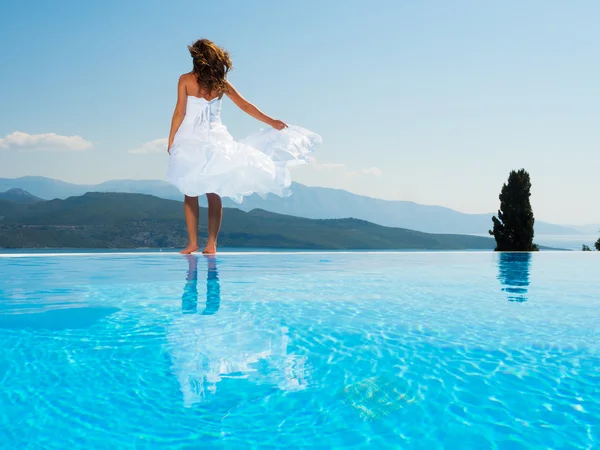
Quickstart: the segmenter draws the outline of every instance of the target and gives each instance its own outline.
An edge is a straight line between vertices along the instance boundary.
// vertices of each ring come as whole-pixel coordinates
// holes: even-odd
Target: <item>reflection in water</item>
[[[531,253],[527,252],[511,253],[503,253],[499,253],[498,267],[499,273],[498,278],[504,287],[502,290],[508,293],[508,300],[514,302],[523,302],[527,301],[527,297],[528,287],[530,283],[529,278],[530,271]]]
[[[182,313],[187,314],[197,314],[198,292],[198,288],[197,284],[198,278],[198,271],[197,267],[198,261],[198,257],[194,255],[186,255],[188,262],[188,269],[186,283],[182,297]],[[220,304],[220,286],[215,257],[210,256],[206,257],[207,263],[206,302],[205,308],[202,313],[204,315],[210,315],[214,314],[219,310]]]
[[[305,365],[306,357],[288,354],[289,329],[271,314],[262,319],[250,312],[256,305],[251,302],[229,302],[221,308],[220,289],[216,257],[205,257],[207,264],[206,303],[202,312],[198,313],[198,279],[198,257],[191,254],[188,258],[188,270],[182,298],[182,313],[173,320],[168,331],[168,342],[173,371],[178,378],[186,408],[205,401],[217,393],[217,384],[225,379],[250,381],[259,384],[269,384],[285,391],[304,389],[307,385]]]

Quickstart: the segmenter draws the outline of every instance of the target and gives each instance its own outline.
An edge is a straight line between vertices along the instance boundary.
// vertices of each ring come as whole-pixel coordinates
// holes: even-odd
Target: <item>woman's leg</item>
[[[185,196],[184,205],[184,209],[185,217],[189,239],[189,243],[187,247],[179,253],[188,254],[196,251],[199,249],[198,242],[198,233],[199,211],[198,197],[191,197]]]
[[[217,241],[222,219],[222,202],[220,196],[211,193],[207,194],[208,206],[208,241],[203,253],[208,254],[212,254],[216,253]]]

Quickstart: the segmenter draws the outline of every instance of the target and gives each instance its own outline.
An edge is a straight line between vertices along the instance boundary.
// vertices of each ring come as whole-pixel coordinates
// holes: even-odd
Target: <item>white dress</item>
[[[221,121],[220,115],[222,102],[220,97],[210,101],[198,97],[188,96],[185,116],[174,138],[168,170],[168,181],[188,196],[199,196],[206,193],[215,193],[223,197],[228,197],[241,204],[243,197],[254,193],[264,196],[271,193],[281,196],[288,196],[291,180],[288,166],[310,162],[313,148],[321,142],[321,136],[297,126],[292,126],[280,131],[271,128],[257,132],[240,141],[235,141]]]

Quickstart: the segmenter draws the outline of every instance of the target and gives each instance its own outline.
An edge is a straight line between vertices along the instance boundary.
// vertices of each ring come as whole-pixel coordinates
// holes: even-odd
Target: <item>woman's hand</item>
[[[272,122],[270,124],[272,127],[278,130],[283,130],[284,128],[288,128],[288,125],[282,121],[280,120],[272,120]]]

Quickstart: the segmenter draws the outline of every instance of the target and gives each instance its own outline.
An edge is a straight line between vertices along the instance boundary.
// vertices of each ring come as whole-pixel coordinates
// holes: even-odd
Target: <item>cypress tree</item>
[[[503,185],[499,198],[500,206],[497,217],[493,216],[493,230],[488,231],[496,240],[496,251],[535,251],[539,248],[533,243],[534,231],[534,216],[530,202],[531,183],[529,174],[523,168],[518,171],[511,171],[508,178],[508,182]]]

